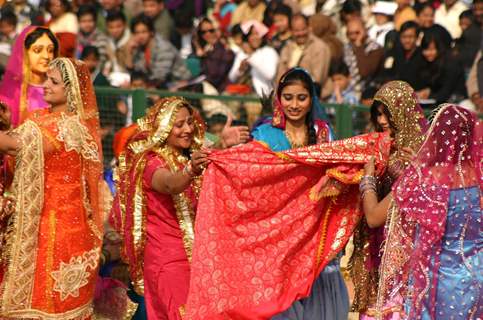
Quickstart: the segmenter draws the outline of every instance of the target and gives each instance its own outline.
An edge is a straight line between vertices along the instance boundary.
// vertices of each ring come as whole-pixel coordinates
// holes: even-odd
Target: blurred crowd
[[[482,83],[481,65],[481,27],[483,19],[483,0],[406,0],[386,1],[356,0],[242,0],[124,0],[13,0],[3,3],[0,19],[0,69],[4,69],[16,37],[26,25],[46,25],[55,33],[61,44],[61,55],[79,58],[88,63],[95,85],[131,88],[152,88],[195,91],[210,94],[232,94],[268,97],[282,74],[291,67],[299,66],[305,68],[314,78],[323,101],[340,104],[370,104],[375,91],[385,82],[396,79],[407,81],[416,91],[422,104],[429,107],[445,102],[459,103],[474,110],[482,110],[483,105],[478,83]]]

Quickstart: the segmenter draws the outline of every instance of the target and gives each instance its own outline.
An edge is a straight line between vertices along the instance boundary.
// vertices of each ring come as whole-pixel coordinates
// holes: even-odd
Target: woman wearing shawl
[[[3,273],[0,288],[0,317],[8,319],[32,318],[67,319],[86,319],[92,316],[92,303],[102,240],[102,210],[101,206],[102,160],[97,106],[88,68],[80,61],[59,58],[50,62],[45,85],[45,100],[51,108],[36,111],[10,135],[0,133],[0,151],[16,156],[16,162],[12,192],[15,199],[15,211],[10,218],[5,246],[1,248]]]
[[[483,258],[481,222],[481,196],[482,176],[481,148],[483,141],[481,123],[475,114],[458,106],[450,105],[443,105],[436,115],[420,150],[393,187],[391,193],[380,203],[373,197],[365,197],[363,206],[372,206],[375,219],[383,219],[387,216],[386,228],[387,236],[381,264],[377,307],[380,311],[385,302],[398,295],[404,298],[407,319],[480,319],[483,314],[483,308],[481,302],[481,289],[483,282],[481,271],[481,262]],[[372,168],[370,162],[366,169],[366,174],[371,174]],[[374,194],[373,190],[366,195]]]
[[[145,296],[148,319],[181,319],[182,310],[187,299],[189,284],[191,251],[194,235],[193,229],[197,198],[200,186],[200,175],[207,160],[205,151],[200,151],[204,138],[204,125],[199,115],[184,99],[175,97],[163,99],[151,108],[145,117],[138,120],[137,133],[131,138],[127,147],[120,157],[118,191],[113,210],[112,224],[124,237],[123,254],[129,264],[131,280],[137,294]]]
[[[380,179],[369,178],[363,178],[361,184],[361,191],[363,195],[367,187],[376,186],[378,199],[383,199],[389,192],[392,185],[404,168],[404,162],[409,159],[413,150],[418,150],[422,142],[427,127],[427,123],[422,110],[418,104],[414,91],[406,82],[398,81],[392,81],[383,86],[376,94],[374,98],[375,101],[371,108],[371,121],[378,132],[389,131],[393,139],[390,158],[386,171]],[[355,231],[354,238],[354,251],[349,265],[351,276],[355,285],[355,294],[352,309],[360,314],[360,319],[372,319],[376,316],[375,305],[377,294],[378,272],[380,261],[380,247],[384,237],[383,227],[384,221],[373,221],[370,210],[365,210],[366,216]],[[398,303],[389,303],[382,312],[387,319],[399,319],[399,312],[402,306]]]
[[[331,130],[317,96],[313,81],[309,73],[301,68],[292,68],[282,76],[277,88],[274,114],[270,123],[265,123],[255,128],[252,134],[255,140],[266,143],[274,151],[282,151],[327,142],[332,140]],[[312,287],[312,292],[308,298],[297,301],[287,310],[272,319],[346,319],[348,314],[349,302],[347,290],[340,272],[339,259],[334,259],[324,270]]]
[[[12,119],[12,125],[15,127],[23,122],[27,117],[29,112],[39,109],[48,108],[48,103],[44,100],[43,93],[43,84],[46,79],[46,73],[49,62],[58,55],[59,47],[58,41],[50,30],[46,28],[34,26],[27,26],[20,34],[16,40],[12,50],[12,54],[9,59],[3,79],[0,85],[0,99],[4,101],[11,109]]]

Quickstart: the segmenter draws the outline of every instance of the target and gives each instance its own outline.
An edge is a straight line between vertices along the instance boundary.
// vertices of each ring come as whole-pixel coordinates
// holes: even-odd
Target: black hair
[[[243,35],[243,30],[242,32],[241,26],[240,24],[236,24],[231,28],[231,32],[230,32],[232,37],[238,35]]]
[[[350,73],[348,66],[347,66],[344,61],[340,60],[339,61],[335,61],[331,63],[329,70],[329,76],[331,77],[335,75],[343,75],[347,77],[351,74]]]
[[[255,28],[252,26],[245,35],[244,33],[243,36],[243,40],[244,42],[248,42],[249,37],[252,32],[256,32]],[[262,40],[260,45],[260,49],[261,48],[267,45],[267,35],[265,35],[260,39]]]
[[[221,113],[216,113],[207,119],[207,124],[208,126],[212,126],[218,124],[226,124],[227,120],[227,116]]]
[[[429,8],[433,11],[434,14],[435,10],[433,6],[429,3],[423,3],[416,6],[415,7],[415,11],[417,16],[419,16],[424,9]]]
[[[59,49],[59,44],[57,39],[54,35],[51,30],[43,27],[37,27],[36,29],[28,34],[24,41],[24,45],[26,49],[28,49],[32,46],[35,41],[41,37],[45,34],[46,34],[53,43],[54,47],[54,55],[57,56]]]
[[[135,80],[140,80],[146,83],[147,84],[149,84],[149,79],[148,75],[144,72],[140,71],[132,71],[130,74],[130,81],[132,82]]]
[[[108,12],[105,21],[106,19],[106,24],[110,22],[117,21],[119,20],[125,23],[127,23],[127,19],[124,13],[120,10],[112,10]]]
[[[290,20],[290,27],[292,27],[293,22],[295,19],[302,18],[305,22],[308,27],[309,25],[309,18],[306,16],[300,13],[299,13],[292,15],[292,16]]]
[[[472,21],[473,22],[475,17],[474,16],[473,10],[469,9],[464,11],[459,15],[459,18],[460,20],[464,18],[466,18]]]
[[[191,29],[189,30],[193,29],[193,18],[191,14],[185,11],[181,10],[178,10],[174,12],[174,24],[176,28]]]
[[[68,0],[60,0],[61,4],[64,8],[65,12],[69,12],[72,11],[72,6],[70,1]],[[45,3],[45,9],[50,12],[50,5],[51,7],[50,1],[52,0],[47,0]]]
[[[444,45],[442,40],[438,33],[429,31],[424,34],[420,46],[421,50],[425,50],[428,49],[431,43],[434,43],[436,47],[438,54],[438,58],[444,56],[446,52],[446,46]]]
[[[9,24],[9,25],[16,26],[18,21],[17,16],[15,13],[10,10],[2,10],[0,17],[0,22],[5,22]]]
[[[213,21],[210,19],[206,17],[203,17],[201,21],[200,21],[196,30],[198,38],[199,43],[203,48],[206,44],[206,42],[203,38],[203,34],[201,29],[202,25],[202,24],[206,24],[208,23],[212,25],[214,27]]]
[[[402,24],[400,29],[399,34],[401,34],[406,31],[410,29],[415,29],[417,35],[419,32],[419,25],[414,21],[408,21]]]
[[[97,18],[97,11],[95,7],[91,5],[82,5],[78,8],[77,15],[78,19],[86,15],[91,15],[96,22]]]
[[[312,100],[315,98],[313,89],[314,87],[314,82],[312,78],[309,73],[301,68],[292,68],[285,73],[281,78],[278,84],[277,91],[277,97],[280,98],[283,90],[286,86],[296,84],[301,84],[309,93]],[[316,134],[313,117],[310,110],[306,117],[306,122],[308,130],[308,144],[312,145],[317,143]]]
[[[273,12],[273,15],[281,15],[285,16],[290,20],[292,17],[292,9],[288,6],[284,4],[280,4],[278,5],[277,5]]]
[[[383,112],[386,117],[388,120],[390,127],[393,128],[393,132],[396,129],[393,121],[388,107],[383,103],[377,100],[374,100],[373,104],[371,105],[370,112],[370,119],[372,124],[377,132],[383,132],[383,128],[379,125],[377,119],[379,115],[379,107],[382,106],[383,108]]]
[[[369,99],[373,99],[375,95],[376,94],[378,89],[377,88],[373,86],[369,86],[362,91],[361,96],[361,100]]]
[[[100,59],[100,55],[99,50],[97,47],[93,46],[85,46],[82,51],[80,59],[83,60],[89,56],[92,55],[94,55],[98,61]]]
[[[130,28],[132,33],[134,33],[135,27],[140,24],[142,24],[146,26],[150,32],[154,33],[155,32],[153,20],[149,17],[143,14],[140,14],[131,21]]]
[[[349,14],[353,14],[356,13],[360,15],[361,15],[362,11],[362,3],[358,0],[347,0],[343,2],[342,7],[340,11],[340,18],[342,22],[345,22],[345,16]]]

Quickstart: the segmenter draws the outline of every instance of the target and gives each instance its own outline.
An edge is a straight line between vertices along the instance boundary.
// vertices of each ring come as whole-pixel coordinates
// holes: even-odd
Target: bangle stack
[[[359,185],[359,190],[361,195],[361,199],[364,199],[365,195],[370,192],[376,194],[377,194],[377,181],[375,177],[373,176],[368,176],[366,175],[362,177],[362,178]]]
[[[193,177],[194,175],[191,159],[185,166],[182,171],[183,174],[190,177]]]

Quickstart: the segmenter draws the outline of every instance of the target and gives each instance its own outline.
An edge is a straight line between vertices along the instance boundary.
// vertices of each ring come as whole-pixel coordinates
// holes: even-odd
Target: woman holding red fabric
[[[365,205],[366,197],[377,196],[374,194],[366,194],[367,188],[376,187],[378,199],[382,199],[389,193],[394,182],[402,172],[410,159],[414,150],[418,150],[424,138],[424,134],[427,128],[427,123],[422,110],[418,104],[414,91],[405,81],[392,81],[383,86],[376,94],[371,109],[371,121],[378,132],[390,132],[393,139],[390,159],[385,172],[380,178],[368,177],[362,177],[361,190]],[[355,295],[352,308],[360,314],[360,319],[367,320],[376,318],[375,304],[377,295],[378,271],[380,260],[380,246],[384,239],[383,221],[374,219],[371,208],[364,207],[366,215],[359,225],[354,235],[354,252],[350,261],[351,271],[351,276],[355,285]],[[400,319],[401,304],[394,302],[386,305],[383,311],[385,319]]]
[[[310,145],[324,143],[332,140],[332,133],[324,111],[318,99],[313,81],[309,73],[301,68],[292,68],[282,76],[277,88],[275,107],[275,111],[270,123],[265,123],[255,128],[252,134],[255,140],[266,143],[274,151],[281,151],[298,148]],[[310,297],[294,302],[291,308],[271,319],[347,319],[349,304],[348,294],[340,270],[340,262],[338,258],[332,261],[322,272],[313,285]]]

